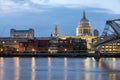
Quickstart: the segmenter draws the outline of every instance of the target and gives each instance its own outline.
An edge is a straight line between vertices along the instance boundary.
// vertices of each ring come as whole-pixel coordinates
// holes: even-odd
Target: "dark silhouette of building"
[[[93,32],[94,36],[99,36],[99,32],[96,28]]]

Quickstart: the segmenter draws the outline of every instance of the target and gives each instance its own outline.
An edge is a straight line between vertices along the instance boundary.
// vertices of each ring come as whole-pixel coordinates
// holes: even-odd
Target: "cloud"
[[[30,8],[28,3],[27,2],[21,3],[22,2],[17,2],[14,0],[1,0],[0,3],[0,13],[7,13],[17,11],[24,10],[22,9],[26,10]]]
[[[37,7],[31,2],[29,1],[31,0],[0,0],[0,13],[9,13],[13,12],[11,13],[15,12],[26,11],[37,12],[40,11],[38,12],[44,11],[42,9],[38,9],[38,7]]]
[[[107,9],[111,11],[111,13],[120,13],[120,6],[119,8],[120,1],[118,0],[110,0],[112,1],[108,0],[0,0],[0,13],[4,13],[2,12],[6,13],[18,11],[39,11],[37,12],[42,11],[44,11],[44,8],[55,7],[59,7],[74,8],[81,8],[85,7],[100,8]]]

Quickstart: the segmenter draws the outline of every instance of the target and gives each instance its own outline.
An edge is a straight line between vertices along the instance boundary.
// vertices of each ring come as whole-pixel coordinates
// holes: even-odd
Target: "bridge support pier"
[[[94,56],[95,60],[98,61],[99,61],[100,57],[100,52],[99,51],[95,51]]]

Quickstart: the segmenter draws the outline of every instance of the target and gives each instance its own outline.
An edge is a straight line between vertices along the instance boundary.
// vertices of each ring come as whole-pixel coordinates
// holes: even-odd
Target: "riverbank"
[[[49,53],[12,53],[8,54],[1,54],[0,57],[92,57],[93,55],[94,54],[82,53],[51,53],[53,54]]]
[[[1,52],[0,57],[94,57],[94,53],[53,53],[55,54],[47,53],[10,53],[8,54],[2,53]],[[120,57],[120,53],[101,53],[100,56],[103,57]]]

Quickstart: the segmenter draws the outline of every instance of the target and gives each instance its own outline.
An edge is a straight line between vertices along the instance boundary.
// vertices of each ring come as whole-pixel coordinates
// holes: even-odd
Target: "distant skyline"
[[[119,3],[120,5],[120,0],[98,0],[100,1],[94,0],[0,0],[0,37],[9,37],[10,35],[10,29],[13,28],[19,30],[19,29],[22,30],[32,28],[35,30],[35,36],[38,37],[49,37],[54,30],[55,24],[59,25],[58,26],[59,35],[62,36],[75,36],[76,34],[76,28],[79,22],[82,17],[82,13],[84,9],[86,12],[86,16],[87,18],[90,22],[93,30],[96,29],[97,29],[101,32],[100,33],[102,32],[105,25],[106,20],[117,19],[115,18],[120,18],[120,10]]]

